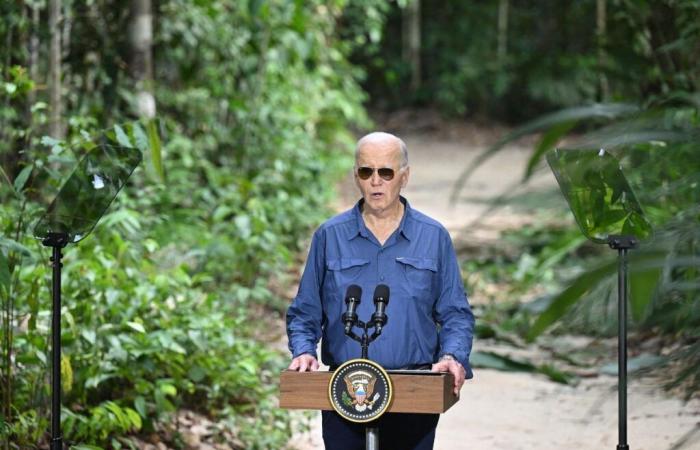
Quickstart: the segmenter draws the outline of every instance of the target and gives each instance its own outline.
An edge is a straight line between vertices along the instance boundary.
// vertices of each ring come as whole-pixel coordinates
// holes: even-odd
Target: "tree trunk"
[[[506,57],[507,51],[508,21],[509,0],[500,0],[499,2],[497,30],[498,35],[497,36],[497,58],[499,65],[503,65]]]
[[[421,79],[421,57],[420,53],[421,45],[420,0],[411,0],[403,10],[403,56],[404,60],[408,61],[411,67],[411,78],[410,89],[414,92],[420,87]]]
[[[129,39],[131,52],[130,59],[130,71],[136,86],[136,112],[140,117],[153,118],[156,113],[156,105],[153,93],[153,66],[152,55],[153,33],[153,20],[151,0],[131,0],[131,16],[129,28]]]
[[[28,51],[29,55],[28,60],[28,68],[29,76],[34,83],[38,83],[39,48],[40,42],[39,38],[40,16],[40,11],[37,5],[32,4],[29,8],[31,12],[31,31],[29,40]],[[31,126],[31,108],[36,102],[36,90],[32,89],[28,94],[27,110],[28,118],[28,122]]]
[[[50,40],[49,63],[49,107],[50,112],[49,121],[49,133],[53,138],[62,139],[64,136],[64,132],[61,118],[62,114],[62,97],[61,74],[61,31],[60,27],[61,5],[61,0],[49,0],[49,28]]]
[[[599,89],[599,100],[603,102],[607,101],[609,97],[609,87],[607,78],[605,74],[606,54],[606,41],[607,37],[606,32],[606,0],[597,0],[596,9],[596,33],[598,52]]]

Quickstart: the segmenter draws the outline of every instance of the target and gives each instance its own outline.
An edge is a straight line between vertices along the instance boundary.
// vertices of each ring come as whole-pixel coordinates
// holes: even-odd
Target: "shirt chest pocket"
[[[410,291],[410,295],[416,299],[425,301],[429,300],[433,297],[432,292],[433,281],[437,272],[437,263],[435,259],[416,257],[397,257],[396,260],[404,274],[406,279],[406,285]]]
[[[358,258],[340,258],[336,259],[332,259],[327,261],[327,268],[333,284],[335,288],[345,289],[348,285],[356,283],[362,273],[366,268],[370,261],[368,259]]]

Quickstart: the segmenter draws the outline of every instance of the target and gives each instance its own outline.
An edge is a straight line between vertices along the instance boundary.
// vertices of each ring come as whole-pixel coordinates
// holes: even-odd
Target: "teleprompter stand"
[[[618,441],[617,450],[629,450],[627,439],[627,310],[628,300],[627,277],[627,251],[637,246],[639,240],[649,236],[652,232],[651,224],[647,219],[623,171],[619,160],[603,148],[584,148],[582,149],[557,149],[549,153],[546,158],[582,233],[591,241],[598,244],[606,244],[611,248],[618,251]]]
[[[61,426],[61,286],[62,249],[69,244],[78,242],[88,236],[141,160],[142,156],[138,149],[111,144],[110,136],[104,135],[101,143],[88,151],[75,168],[34,228],[34,236],[41,241],[43,245],[52,248],[52,312],[51,331],[52,335],[51,356],[52,363],[51,376],[51,431],[50,450],[63,450],[63,441]]]
[[[627,307],[628,301],[627,278],[627,251],[635,247],[638,242],[636,238],[632,236],[611,235],[608,239],[608,243],[611,248],[618,251],[618,441],[617,450],[629,450],[627,439]]]
[[[52,264],[52,319],[51,323],[52,335],[51,357],[52,361],[51,388],[51,433],[50,450],[62,450],[62,439],[60,422],[61,392],[61,286],[62,250],[68,243],[68,233],[52,233],[42,240],[42,245],[53,248],[51,260]]]

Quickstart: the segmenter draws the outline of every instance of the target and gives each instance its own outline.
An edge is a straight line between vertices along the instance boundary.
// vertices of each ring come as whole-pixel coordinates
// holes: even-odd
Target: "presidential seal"
[[[353,359],[340,366],[331,377],[329,384],[329,399],[334,410],[344,418],[353,422],[364,423],[379,418],[388,408],[392,399],[392,387],[390,378],[381,366],[374,362],[366,359]]]

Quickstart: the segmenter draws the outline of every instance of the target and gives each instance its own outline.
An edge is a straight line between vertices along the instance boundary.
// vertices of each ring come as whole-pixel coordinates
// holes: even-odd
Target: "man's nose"
[[[374,170],[370,179],[372,185],[379,185],[381,184],[383,180],[379,175],[378,170]]]

